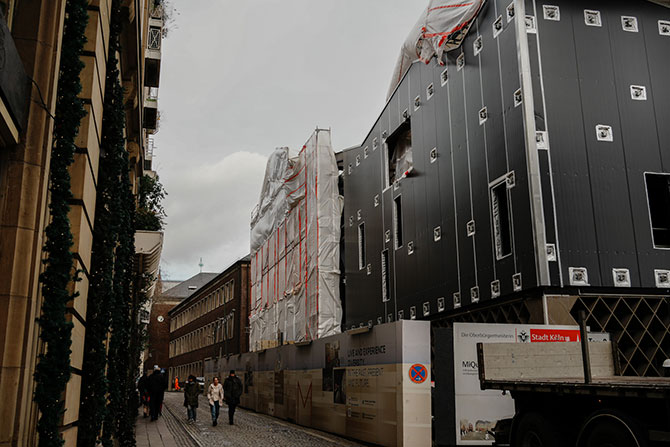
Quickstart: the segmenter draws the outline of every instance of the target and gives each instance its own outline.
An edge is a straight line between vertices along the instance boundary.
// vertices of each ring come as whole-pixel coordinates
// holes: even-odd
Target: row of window
[[[174,331],[178,329],[220,306],[233,300],[234,296],[234,280],[230,280],[214,291],[206,297],[193,304],[176,315],[171,318],[170,325],[170,332]]]
[[[648,203],[653,245],[656,248],[670,248],[670,175],[663,173],[644,173]],[[496,260],[501,260],[513,253],[510,199],[509,189],[515,185],[514,171],[499,179],[490,186],[490,200]],[[387,188],[392,186],[399,176],[398,165],[401,159],[405,159],[402,169],[411,169],[411,131],[408,124],[387,140],[384,161],[386,166],[383,186]],[[404,245],[403,228],[402,197],[399,195],[393,199],[393,221],[392,225],[394,250],[398,250]],[[358,264],[359,270],[367,269],[370,274],[366,250],[365,222],[358,223]],[[475,232],[475,221],[469,221],[467,227],[467,236],[473,236]],[[441,237],[441,226],[434,227],[434,239],[436,243]],[[413,242],[407,242],[408,255],[413,253]],[[391,231],[385,231],[385,242],[391,242]],[[354,215],[349,218],[350,227],[353,223]],[[362,216],[359,209],[357,216],[359,222]],[[375,206],[378,206],[379,199],[375,196]],[[431,150],[431,163],[434,157]]]
[[[170,388],[172,389],[174,385],[174,381],[175,377],[178,377],[180,382],[185,382],[189,375],[193,375],[197,377],[203,376],[203,361],[197,361],[192,363],[169,368],[169,378]]]
[[[224,341],[233,339],[234,335],[234,311],[225,317],[187,334],[177,339],[170,342],[169,349],[169,356],[173,357]]]

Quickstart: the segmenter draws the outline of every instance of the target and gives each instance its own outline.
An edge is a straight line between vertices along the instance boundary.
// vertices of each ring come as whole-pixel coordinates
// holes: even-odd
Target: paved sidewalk
[[[198,447],[198,443],[184,429],[182,424],[170,410],[164,404],[163,409],[163,415],[159,417],[157,421],[151,422],[149,418],[138,417],[136,421],[136,439],[137,447]]]
[[[227,406],[221,408],[218,427],[212,427],[209,406],[204,396],[200,396],[196,423],[186,423],[186,410],[183,406],[183,393],[168,392],[165,396],[163,415],[176,438],[178,447],[185,447],[189,446],[198,447],[221,446],[248,447],[266,446],[275,447],[362,447],[362,444],[327,433],[293,424],[279,419],[238,408],[235,415],[235,426],[228,425]],[[179,439],[183,435],[183,442]]]
[[[149,418],[143,418],[141,415],[136,422],[136,439],[137,447],[179,447],[173,435],[168,428],[164,417],[160,417],[158,420],[151,422]]]

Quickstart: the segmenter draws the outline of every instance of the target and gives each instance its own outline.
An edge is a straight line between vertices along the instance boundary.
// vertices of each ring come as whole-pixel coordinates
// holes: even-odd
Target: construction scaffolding
[[[286,343],[303,342],[339,333],[342,315],[342,310],[339,293],[340,223],[342,200],[338,192],[338,170],[331,144],[330,130],[317,129],[296,156],[286,147],[276,149],[269,158],[259,202],[251,216],[251,283],[250,324],[250,350],[255,351]]]

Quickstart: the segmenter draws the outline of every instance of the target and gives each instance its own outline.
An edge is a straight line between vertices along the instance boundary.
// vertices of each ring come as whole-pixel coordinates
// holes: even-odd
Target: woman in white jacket
[[[213,380],[208,389],[207,397],[209,401],[212,419],[212,425],[216,427],[220,407],[223,403],[224,399],[224,395],[223,388],[219,381],[218,377],[214,377]]]

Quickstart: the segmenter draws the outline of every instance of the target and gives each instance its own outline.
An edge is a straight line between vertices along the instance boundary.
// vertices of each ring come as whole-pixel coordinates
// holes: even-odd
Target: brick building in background
[[[248,352],[248,329],[249,275],[250,261],[248,255],[233,264],[168,312],[170,333],[169,342],[169,380],[173,385],[175,375],[182,379],[189,375],[204,376],[204,366],[207,361],[223,356]]]
[[[148,320],[148,341],[144,359],[144,370],[151,370],[155,364],[163,368],[168,368],[169,356],[168,348],[170,340],[170,322],[169,311],[193,294],[217,276],[217,273],[205,273],[201,272],[183,282],[159,281],[160,288],[154,296]],[[165,288],[166,284],[170,288]]]

